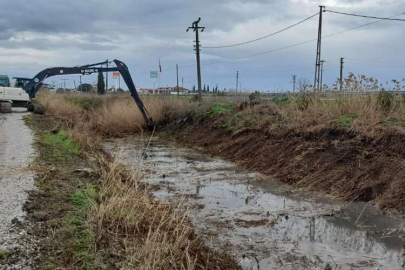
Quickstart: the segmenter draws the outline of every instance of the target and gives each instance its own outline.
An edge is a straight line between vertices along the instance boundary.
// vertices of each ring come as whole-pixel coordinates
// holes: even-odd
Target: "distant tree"
[[[308,79],[304,78],[300,78],[297,83],[298,84],[298,88],[297,89],[301,92],[305,92],[303,93],[307,92],[310,87]]]
[[[102,72],[99,72],[98,75],[97,89],[97,93],[100,95],[104,95],[105,93],[105,87],[104,76]]]
[[[204,86],[203,91],[206,92],[206,87],[204,83]]]
[[[194,93],[196,90],[196,86],[194,84],[192,90]]]
[[[209,86],[208,84],[207,86],[207,92],[209,92],[210,91]]]
[[[80,85],[79,84],[78,91],[81,92],[91,92],[93,88],[94,87],[90,84],[85,83]]]

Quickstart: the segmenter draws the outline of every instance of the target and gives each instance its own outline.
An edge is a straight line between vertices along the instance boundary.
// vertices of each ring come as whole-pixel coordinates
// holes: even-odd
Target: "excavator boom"
[[[88,75],[93,73],[104,72],[111,72],[115,71],[119,71],[126,84],[145,121],[148,126],[152,126],[152,122],[149,116],[149,114],[145,107],[136,90],[136,88],[130,74],[128,67],[122,62],[118,60],[114,60],[115,67],[105,67],[101,66],[109,63],[108,61],[87,65],[72,67],[60,67],[48,68],[40,72],[23,87],[28,94],[31,99],[35,98],[36,94],[41,87],[44,80],[48,78],[53,76],[66,75],[72,75],[77,74]]]

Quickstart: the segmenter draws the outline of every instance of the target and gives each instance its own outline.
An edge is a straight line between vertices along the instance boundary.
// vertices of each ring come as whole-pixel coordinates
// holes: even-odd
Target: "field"
[[[141,96],[156,126],[154,134],[183,145],[198,149],[204,153],[234,161],[246,169],[258,171],[297,188],[314,191],[319,194],[329,194],[349,202],[360,201],[379,205],[382,209],[403,212],[405,205],[405,194],[403,190],[405,171],[402,166],[405,151],[403,146],[405,101],[401,94],[381,92],[376,94],[345,96],[337,94],[322,96],[308,94],[302,95],[288,95],[265,98],[258,95],[237,99],[230,96],[210,96],[201,104],[186,98]],[[193,223],[188,218],[188,205],[166,204],[156,199],[152,194],[159,186],[149,185],[143,181],[145,171],[141,165],[134,171],[128,169],[103,150],[103,144],[107,139],[122,138],[136,134],[150,135],[138,109],[130,96],[125,94],[100,96],[92,95],[64,94],[60,95],[41,94],[37,100],[45,107],[46,115],[31,117],[28,123],[36,130],[39,143],[38,148],[41,154],[37,164],[39,173],[39,188],[54,192],[57,179],[66,179],[62,195],[72,198],[69,203],[57,203],[59,197],[53,198],[56,209],[70,209],[70,214],[60,216],[57,211],[53,214],[59,225],[44,236],[53,235],[43,248],[48,251],[50,259],[41,261],[43,266],[64,267],[74,264],[73,269],[96,269],[101,265],[111,268],[123,267],[138,269],[239,269],[239,260],[211,249],[194,229]],[[91,177],[84,175],[72,177],[78,167],[89,167]],[[56,255],[52,251],[57,245],[67,239],[73,240],[57,248],[61,252]],[[48,212],[53,212],[43,199],[35,199]],[[241,219],[238,224],[254,224]],[[59,170],[61,164],[68,164]]]

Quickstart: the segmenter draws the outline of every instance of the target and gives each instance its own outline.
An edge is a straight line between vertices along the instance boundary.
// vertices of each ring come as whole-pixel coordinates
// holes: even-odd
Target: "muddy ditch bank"
[[[318,196],[307,191],[298,190],[258,172],[247,170],[228,161],[202,154],[201,152],[167,141],[167,136],[150,138],[137,136],[107,141],[104,145],[106,151],[114,155],[119,162],[134,170],[142,170],[145,176],[144,181],[156,186],[155,196],[164,201],[182,205],[195,225],[197,231],[212,248],[226,252],[236,258],[244,269],[404,269],[404,219],[398,216],[388,216],[368,203],[343,203],[327,196]]]
[[[255,170],[281,181],[304,189],[323,192],[348,201],[360,201],[376,203],[383,209],[393,209],[405,213],[405,168],[404,164],[405,152],[405,133],[400,129],[382,130],[369,135],[343,128],[321,127],[314,127],[310,130],[292,129],[287,129],[281,126],[275,126],[268,130],[247,128],[232,132],[220,128],[222,119],[206,120],[197,124],[179,122],[166,126],[164,132],[166,137],[190,147],[194,147],[208,154],[218,156],[237,163],[246,168]]]

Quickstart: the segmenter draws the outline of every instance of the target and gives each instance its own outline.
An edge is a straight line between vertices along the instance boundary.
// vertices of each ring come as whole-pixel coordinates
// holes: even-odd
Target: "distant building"
[[[153,94],[154,91],[156,95],[171,95],[172,93],[176,93],[177,95],[177,87],[162,87],[155,89],[155,90],[152,88],[137,88],[137,91],[141,94]],[[179,87],[179,93],[183,94],[187,94],[191,91],[190,90],[185,88]]]

